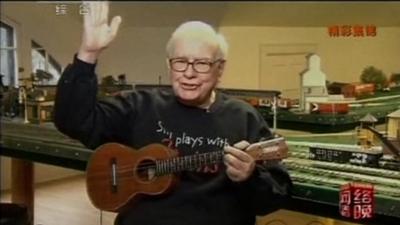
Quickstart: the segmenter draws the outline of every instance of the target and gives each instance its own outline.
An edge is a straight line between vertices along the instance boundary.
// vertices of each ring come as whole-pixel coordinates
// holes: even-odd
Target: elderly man
[[[94,71],[99,54],[115,39],[122,18],[114,17],[108,26],[108,4],[103,2],[90,2],[89,14],[85,15],[82,43],[73,63],[66,68],[59,82],[55,107],[55,124],[60,131],[79,140],[91,149],[108,142],[117,142],[138,149],[152,143],[162,143],[178,151],[180,156],[184,156],[224,149],[224,164],[217,164],[180,173],[181,181],[172,192],[165,195],[143,199],[133,206],[118,215],[115,224],[122,225],[249,225],[255,224],[255,216],[265,214],[279,208],[287,197],[291,183],[289,176],[279,163],[269,166],[258,164],[244,149],[251,143],[272,137],[270,130],[260,114],[251,106],[239,100],[231,98],[215,90],[224,70],[228,45],[222,35],[216,33],[212,27],[202,22],[195,21],[187,22],[179,26],[172,35],[167,45],[167,60],[172,86],[172,91],[150,90],[124,93],[102,101],[96,100],[97,80]]]

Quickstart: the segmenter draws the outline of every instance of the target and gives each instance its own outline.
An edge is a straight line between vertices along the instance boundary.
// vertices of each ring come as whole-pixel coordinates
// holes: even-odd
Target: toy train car
[[[277,104],[278,108],[285,109],[290,109],[292,106],[292,100],[287,98],[279,98]]]
[[[328,90],[330,94],[343,94],[345,97],[350,98],[357,98],[370,95],[373,95],[376,90],[375,84],[371,83],[344,83],[334,82],[328,86]]]
[[[293,100],[288,98],[280,98],[278,99],[277,100],[277,107],[281,109],[288,109],[292,108],[293,104]],[[272,107],[273,101],[273,99],[271,98],[262,98],[264,99],[259,99],[258,106],[268,107]]]
[[[359,97],[367,95],[373,95],[375,91],[375,85],[372,83],[366,83],[360,84],[356,83],[358,84],[349,84],[343,87],[342,92],[345,97]]]
[[[255,97],[249,97],[245,96],[247,97],[236,97],[239,99],[243,100],[251,105],[255,107],[266,106],[265,103],[266,102],[270,102],[270,100],[265,98]]]
[[[343,145],[334,145],[328,144],[320,143],[309,146],[309,158],[313,160],[326,161],[330,162],[343,163],[348,163],[358,165],[375,167],[379,167],[379,161],[383,154],[381,147],[372,147],[368,150],[363,149],[359,146]]]
[[[349,104],[347,103],[311,103],[311,111],[312,113],[329,114],[347,114],[349,111]]]
[[[273,99],[271,98],[262,98],[264,99],[259,99],[259,106],[266,107],[271,107],[272,105]]]

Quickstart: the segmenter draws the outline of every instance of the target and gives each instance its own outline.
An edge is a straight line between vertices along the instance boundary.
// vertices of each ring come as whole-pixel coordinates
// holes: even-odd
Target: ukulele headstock
[[[247,147],[245,151],[249,154],[257,161],[274,160],[278,160],[283,159],[288,157],[288,147],[284,138],[282,137],[279,137],[272,139],[255,143],[252,144],[248,147]]]

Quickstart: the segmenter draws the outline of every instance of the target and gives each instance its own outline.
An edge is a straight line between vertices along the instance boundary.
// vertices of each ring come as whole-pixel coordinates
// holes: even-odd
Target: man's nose
[[[183,75],[186,77],[190,78],[195,77],[196,73],[196,72],[193,67],[195,65],[191,64],[188,64],[188,66],[186,70],[184,71]]]

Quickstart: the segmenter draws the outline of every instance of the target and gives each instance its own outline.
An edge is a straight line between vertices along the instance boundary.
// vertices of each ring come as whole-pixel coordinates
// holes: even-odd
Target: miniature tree
[[[373,66],[369,66],[364,69],[361,75],[360,79],[362,83],[374,83],[377,89],[382,89],[385,85],[387,83],[387,79],[385,74],[380,70],[376,68]]]

